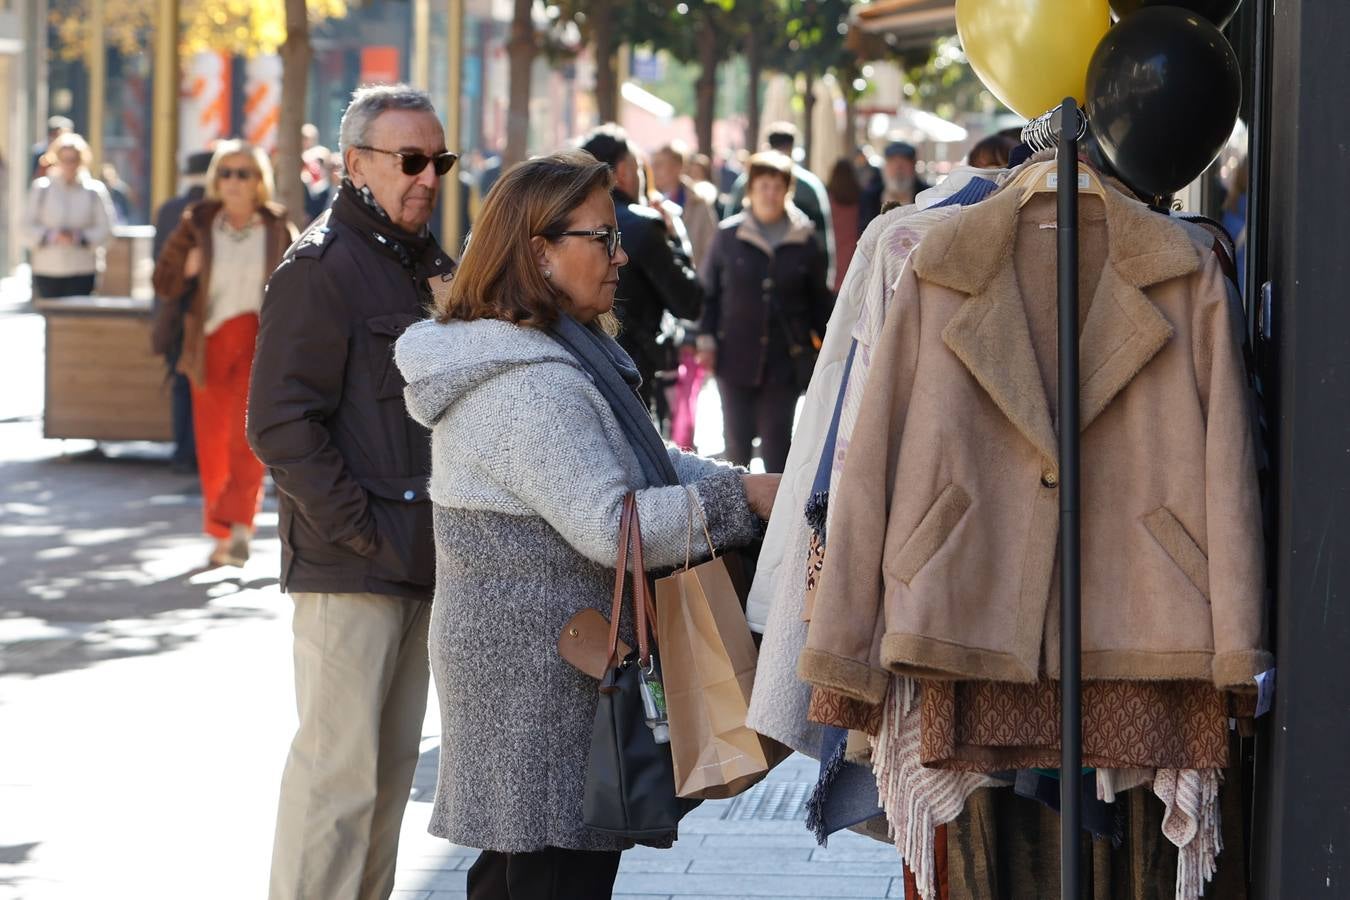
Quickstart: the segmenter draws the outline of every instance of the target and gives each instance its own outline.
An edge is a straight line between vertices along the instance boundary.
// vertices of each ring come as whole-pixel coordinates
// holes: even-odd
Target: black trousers
[[[620,851],[589,851],[548,847],[538,851],[515,853],[483,851],[468,871],[467,882],[467,900],[604,900],[611,897],[621,855]]]
[[[172,459],[173,463],[179,466],[191,468],[196,466],[195,432],[193,423],[190,380],[184,375],[175,373],[170,376],[172,380],[171,396],[172,428],[175,446]]]
[[[32,275],[34,298],[45,299],[70,296],[86,296],[93,293],[95,282],[95,273],[59,277],[55,276]]]
[[[760,439],[760,455],[767,473],[781,473],[784,469],[791,441],[793,420],[800,391],[793,385],[767,384],[760,387],[746,387],[729,383],[719,377],[717,381],[722,407],[726,458],[735,465],[748,466],[752,455],[752,444],[755,437]]]

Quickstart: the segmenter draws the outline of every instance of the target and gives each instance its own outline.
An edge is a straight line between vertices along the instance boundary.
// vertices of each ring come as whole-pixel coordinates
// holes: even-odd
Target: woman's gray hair
[[[344,112],[340,123],[339,142],[340,150],[369,145],[371,125],[380,114],[389,110],[408,110],[429,112],[435,115],[435,109],[429,96],[426,92],[405,84],[363,86],[354,91],[351,102]]]

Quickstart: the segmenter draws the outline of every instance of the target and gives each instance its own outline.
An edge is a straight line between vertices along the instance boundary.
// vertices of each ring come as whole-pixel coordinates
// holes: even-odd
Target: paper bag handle
[[[717,557],[717,552],[711,536],[707,519],[698,498],[697,492],[693,486],[686,485],[689,502],[685,569],[686,571],[691,567],[692,551],[692,543],[694,531],[694,513],[697,509],[712,559]]]

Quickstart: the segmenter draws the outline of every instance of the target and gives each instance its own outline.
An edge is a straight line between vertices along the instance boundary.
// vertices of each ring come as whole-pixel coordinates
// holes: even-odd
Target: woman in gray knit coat
[[[616,228],[609,169],[585,153],[575,151],[523,162],[494,185],[454,280],[437,304],[436,319],[410,327],[395,348],[410,413],[432,431],[432,495],[437,549],[437,582],[429,650],[443,720],[440,768],[430,832],[459,844],[485,849],[469,873],[469,898],[608,898],[626,841],[588,830],[582,822],[582,797],[598,683],[559,659],[555,642],[568,619],[586,606],[609,613],[622,500],[636,490],[648,568],[668,568],[684,561],[692,486],[719,550],[754,541],[771,509],[778,476],[755,476],[670,448],[661,441],[635,393],[637,370],[610,335],[618,268],[627,261]],[[633,625],[624,619],[622,630],[631,645]],[[709,551],[700,532],[695,545],[705,557]]]

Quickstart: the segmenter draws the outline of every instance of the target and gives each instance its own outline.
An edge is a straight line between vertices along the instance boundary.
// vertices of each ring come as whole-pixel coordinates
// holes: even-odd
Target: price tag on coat
[[[1082,191],[1091,188],[1091,177],[1086,173],[1078,173],[1078,190]],[[1047,177],[1047,187],[1053,189],[1057,189],[1058,185],[1058,173],[1052,172]]]

